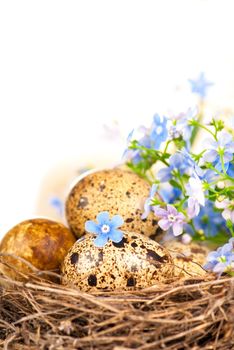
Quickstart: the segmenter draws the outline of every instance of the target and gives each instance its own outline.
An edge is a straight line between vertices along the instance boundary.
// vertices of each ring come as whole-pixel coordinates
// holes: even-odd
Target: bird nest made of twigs
[[[2,349],[24,350],[45,349],[51,350],[55,349],[102,350],[125,350],[136,349],[140,350],[161,349],[234,349],[234,278],[223,277],[216,280],[212,274],[202,278],[177,279],[168,284],[158,284],[144,290],[121,292],[97,292],[88,294],[75,289],[69,288],[41,277],[41,273],[34,273],[24,281],[17,281],[1,274],[0,279],[0,344]]]

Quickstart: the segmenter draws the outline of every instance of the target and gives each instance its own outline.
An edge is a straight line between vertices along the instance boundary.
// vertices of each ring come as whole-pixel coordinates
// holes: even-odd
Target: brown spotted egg
[[[156,242],[140,234],[135,233],[125,232],[122,240],[118,243],[109,240],[104,247],[99,248],[94,245],[94,236],[89,234],[79,239],[73,246],[65,258],[62,268],[62,284],[74,286],[83,291],[108,290],[128,290],[145,288],[160,282],[165,283],[173,276],[174,267],[171,256],[168,251]]]
[[[74,186],[69,195],[66,202],[66,215],[67,221],[72,231],[79,237],[85,234],[84,228],[86,220],[94,220],[99,212],[106,211],[113,215],[117,213],[122,216],[125,222],[121,229],[144,234],[157,239],[162,232],[157,223],[158,221],[152,211],[145,220],[141,218],[144,209],[144,203],[150,192],[150,185],[143,179],[131,171],[125,170],[118,168],[113,169],[98,171],[88,175],[83,178]]]
[[[208,248],[201,245],[195,243],[191,243],[187,245],[173,240],[172,241],[168,241],[165,245],[172,257],[175,265],[174,270],[175,277],[186,278],[191,277],[201,277],[205,275],[206,271],[201,267],[205,264],[207,255],[209,251]]]

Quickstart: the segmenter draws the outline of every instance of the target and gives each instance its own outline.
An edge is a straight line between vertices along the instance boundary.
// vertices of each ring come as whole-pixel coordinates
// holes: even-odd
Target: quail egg
[[[11,229],[3,238],[0,245],[0,261],[8,264],[14,267],[14,269],[7,267],[4,263],[0,264],[0,270],[5,274],[15,279],[21,279],[21,275],[18,271],[26,274],[32,271],[26,263],[22,259],[18,259],[6,254],[10,254],[26,260],[35,267],[40,270],[54,270],[59,268],[66,254],[76,240],[73,234],[64,225],[47,219],[32,219],[20,223]]]
[[[141,233],[154,239],[160,236],[162,232],[158,225],[157,217],[151,211],[146,219],[141,219],[144,209],[144,204],[147,197],[149,197],[150,185],[143,179],[131,171],[125,170],[118,168],[113,169],[98,171],[87,175],[80,180],[73,188],[68,196],[66,203],[66,215],[67,221],[72,231],[79,237],[85,234],[84,228],[86,220],[93,220],[100,211],[107,211],[111,214],[119,213],[123,218],[125,222],[123,226],[123,230],[131,231]]]
[[[161,282],[163,283],[168,282],[173,275],[174,267],[171,256],[168,251],[156,242],[143,235],[126,231],[122,239],[118,244],[110,240],[100,249],[94,245],[94,236],[89,234],[80,238],[73,246],[65,258],[62,267],[62,284],[67,285],[74,286],[83,291],[108,290],[128,290],[145,288]]]
[[[205,276],[206,272],[202,267],[205,263],[207,255],[209,251],[206,247],[195,243],[191,243],[187,245],[173,240],[165,243],[165,247],[167,248],[171,255],[173,259],[174,265],[175,265],[174,272],[175,277],[186,278],[191,277],[189,276],[195,277],[195,276],[199,277]]]

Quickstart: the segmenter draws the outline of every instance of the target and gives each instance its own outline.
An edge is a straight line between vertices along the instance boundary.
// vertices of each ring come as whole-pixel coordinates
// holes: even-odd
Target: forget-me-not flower
[[[183,138],[183,139],[186,143],[186,147],[189,148],[190,146],[190,141],[192,133],[192,127],[189,123],[193,120],[197,120],[198,112],[197,108],[190,108],[186,112],[172,117],[171,123],[169,123],[168,130],[168,134],[169,132],[170,139],[177,139],[181,137]]]
[[[96,239],[94,240],[94,244],[98,247],[102,247],[109,241],[107,240],[112,240],[113,242],[118,243],[122,240],[123,236],[123,232],[117,228],[124,224],[124,222],[123,218],[119,215],[114,215],[111,220],[109,217],[109,213],[105,211],[98,214],[96,220],[97,218],[97,223],[91,220],[86,221],[85,226],[85,230],[90,233],[97,235]]]
[[[171,204],[175,202],[176,200],[180,198],[182,191],[178,188],[173,186],[169,183],[164,183],[161,187],[159,191],[159,195],[162,197],[163,201],[169,204]]]
[[[195,80],[189,79],[189,83],[191,84],[191,90],[192,92],[197,94],[202,98],[204,99],[205,98],[207,93],[207,89],[213,85],[214,85],[213,83],[206,80],[205,76],[206,75],[202,72],[198,78],[199,79]]]
[[[229,166],[229,164],[232,160],[233,159],[234,147],[234,141],[232,135],[224,131],[222,131],[217,134],[217,141],[212,138],[210,138],[205,141],[205,145],[207,149],[203,156],[203,160],[206,162],[212,163],[218,171],[222,172],[222,164],[221,157],[222,157],[225,169],[227,170]]]
[[[217,199],[215,202],[216,207],[220,209],[224,209],[222,213],[223,218],[226,220],[231,220],[233,224],[234,222],[234,199],[232,200],[231,200],[227,198],[221,198],[221,200]]]
[[[205,270],[212,271],[220,275],[224,272],[234,271],[234,238],[231,238],[228,243],[224,244],[224,246],[220,247],[215,251],[210,252],[207,257],[207,262],[204,266]]]
[[[185,222],[185,217],[183,213],[177,211],[175,207],[173,206],[168,204],[166,209],[159,208],[155,208],[154,213],[155,211],[155,215],[161,218],[158,223],[158,224],[162,229],[166,231],[170,228],[172,229],[174,235],[177,236],[183,233],[183,226]]]
[[[188,182],[186,186],[186,193],[189,197],[188,200],[188,207],[187,212],[190,218],[192,218],[198,215],[200,211],[200,205],[204,206],[205,204],[205,194],[204,194],[202,181],[197,177],[191,177]]]
[[[164,168],[160,169],[158,173],[158,177],[161,182],[166,182],[171,180],[173,176],[173,172],[178,172],[182,175],[187,172],[188,168],[188,164],[186,161],[186,160],[183,155],[179,153],[175,153],[174,155],[170,156],[169,161],[169,166]]]
[[[207,237],[212,237],[216,236],[219,232],[227,232],[225,221],[220,212],[214,210],[214,203],[211,201],[207,200],[205,204],[205,206],[200,207],[200,211],[198,215],[193,218],[193,221],[196,232],[197,232]],[[186,225],[186,231],[192,234],[194,233],[191,229],[190,225]]]
[[[150,136],[153,148],[152,146],[152,148],[157,150],[158,149],[160,148],[162,142],[164,142],[167,138],[168,133],[167,126],[167,119],[165,116],[161,116],[157,114],[154,115],[153,123],[152,123]]]

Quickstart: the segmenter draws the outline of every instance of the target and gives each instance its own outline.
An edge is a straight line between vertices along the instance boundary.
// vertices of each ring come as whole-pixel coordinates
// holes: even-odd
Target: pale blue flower
[[[206,75],[202,72],[198,78],[199,79],[195,80],[190,79],[188,80],[191,85],[191,90],[192,92],[197,94],[202,98],[204,99],[206,97],[207,91],[208,88],[214,85],[213,83],[206,80],[205,76]]]
[[[184,160],[189,168],[190,168],[190,175],[194,175],[200,177],[198,178],[202,178],[204,176],[204,172],[200,167],[193,159],[190,153],[184,148],[183,148],[178,152],[183,155],[184,159]]]
[[[163,201],[169,204],[173,204],[177,199],[179,199],[182,193],[182,191],[178,188],[173,186],[169,183],[164,183],[161,187],[159,191],[159,195],[162,197]]]
[[[229,198],[222,198],[222,200],[217,199],[215,202],[216,207],[219,209],[224,209],[222,213],[223,218],[227,221],[228,220],[230,220],[233,224],[234,222],[234,199],[230,200]]]
[[[167,136],[167,120],[165,117],[161,117],[157,114],[156,114],[152,123],[151,128],[140,127],[137,131],[144,135],[137,140],[138,145],[148,149],[153,149],[158,150],[162,142],[166,140]],[[134,164],[138,164],[142,160],[142,156],[144,151],[136,149],[128,149],[132,141],[133,135],[135,130],[133,129],[129,134],[127,138],[127,148],[124,152],[122,157],[126,160],[130,161]]]
[[[98,214],[96,220],[97,218],[97,223],[93,221],[90,220],[86,221],[85,226],[85,230],[90,233],[97,235],[97,237],[94,241],[94,244],[98,247],[102,247],[109,241],[107,240],[112,240],[113,242],[118,243],[122,240],[123,236],[123,232],[117,229],[117,228],[121,226],[124,222],[123,218],[119,215],[114,215],[111,220],[109,217],[109,213],[105,211]]]
[[[159,149],[162,142],[164,142],[167,138],[168,133],[167,126],[167,118],[163,116],[164,117],[157,115],[159,114],[155,114],[154,117],[153,123],[151,127],[151,131],[150,136],[153,150],[154,149]]]
[[[218,233],[223,232],[227,233],[227,230],[225,225],[225,221],[222,216],[220,212],[214,210],[214,203],[211,201],[207,200],[204,206],[201,207],[198,216],[194,217],[193,220],[194,225],[196,232],[198,232],[202,233],[207,237],[213,237],[217,235]],[[192,234],[193,234],[193,230],[191,229],[190,225],[186,225],[186,231]]]
[[[167,204],[167,209],[157,208],[154,209],[155,215],[161,218],[158,223],[158,224],[162,229],[166,231],[170,228],[172,229],[174,235],[177,236],[183,233],[183,226],[185,222],[185,217],[183,213],[177,211],[176,208],[171,205]]]
[[[232,160],[233,159],[234,147],[234,143],[232,135],[224,131],[222,131],[217,134],[217,141],[212,138],[207,139],[205,142],[205,146],[207,149],[203,156],[203,160],[206,162],[212,163],[218,171],[222,172],[222,166],[221,159],[220,155],[222,154],[225,169],[227,170],[229,166],[229,164]]]
[[[169,166],[165,168],[160,169],[158,173],[158,177],[161,182],[166,182],[171,180],[175,172],[178,172],[182,175],[188,171],[188,163],[182,154],[178,153],[173,154],[175,155],[170,156],[169,161]]]
[[[143,220],[147,218],[149,214],[152,210],[152,208],[153,208],[151,204],[153,199],[154,199],[157,189],[158,186],[155,184],[153,184],[150,190],[150,194],[148,198],[146,200],[144,206],[144,212],[141,217]]]
[[[204,266],[205,270],[212,271],[220,275],[224,272],[234,271],[234,238],[231,238],[228,243],[224,244],[224,246],[220,247],[215,251],[210,252],[207,257],[207,262]]]
[[[205,195],[204,193],[202,181],[197,177],[191,177],[188,182],[186,186],[186,194],[189,196],[188,201],[188,207],[187,211],[189,218],[193,218],[199,214],[200,210],[200,205],[204,206],[205,204]]]
[[[195,108],[191,108],[186,111],[188,112],[182,113],[180,114],[172,117],[172,121],[168,128],[168,131],[170,139],[177,139],[181,137],[186,143],[186,147],[189,148],[190,146],[190,140],[192,135],[193,127],[190,125],[191,121],[196,120],[198,115],[198,111],[196,107]]]

